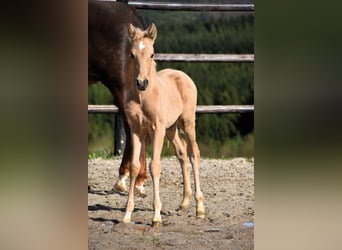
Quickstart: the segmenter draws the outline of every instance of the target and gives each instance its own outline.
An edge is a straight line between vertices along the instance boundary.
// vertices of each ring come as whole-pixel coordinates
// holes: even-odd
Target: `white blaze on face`
[[[140,40],[139,46],[139,50],[141,50],[145,48],[146,47],[144,43],[141,41]]]

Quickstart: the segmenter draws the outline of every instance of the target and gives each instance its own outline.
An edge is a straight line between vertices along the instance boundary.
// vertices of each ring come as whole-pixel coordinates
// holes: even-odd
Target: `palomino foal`
[[[193,168],[195,184],[196,214],[198,218],[205,218],[205,213],[203,202],[203,196],[200,189],[199,172],[200,154],[196,140],[195,127],[195,115],[197,99],[197,90],[195,85],[188,75],[180,71],[171,69],[166,69],[156,72],[156,64],[154,60],[154,50],[153,45],[157,35],[157,31],[156,26],[152,23],[148,29],[143,31],[130,24],[128,30],[128,34],[131,45],[131,55],[137,68],[136,83],[128,87],[125,105],[125,110],[131,129],[131,134],[133,149],[130,180],[130,187],[125,216],[124,215],[123,222],[127,223],[131,221],[131,215],[134,208],[134,185],[140,169],[139,157],[142,144],[149,136],[152,140],[153,151],[150,166],[154,189],[153,204],[155,212],[152,225],[157,227],[162,221],[160,213],[161,209],[161,203],[159,195],[159,184],[161,169],[160,157],[165,134],[174,147],[177,156],[181,165],[184,185],[183,199],[179,209],[184,209],[188,208],[191,195],[192,195],[189,170],[188,169],[187,146],[189,147],[190,159]],[[188,140],[188,144],[179,136],[178,127],[183,130]]]

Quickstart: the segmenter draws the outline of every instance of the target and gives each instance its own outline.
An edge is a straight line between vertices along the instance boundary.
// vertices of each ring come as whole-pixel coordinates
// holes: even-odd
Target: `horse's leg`
[[[131,220],[131,215],[133,211],[134,207],[134,188],[136,180],[137,177],[140,170],[140,164],[139,157],[141,150],[141,138],[139,138],[137,134],[133,133],[131,137],[132,139],[133,152],[130,173],[130,185],[127,203],[126,206],[126,212],[124,217],[123,220],[124,223],[129,223]]]
[[[119,172],[119,176],[113,188],[113,192],[122,192],[127,193],[128,191],[126,180],[128,179],[130,171],[130,163],[132,155],[132,147],[131,136],[130,131],[127,124],[125,123],[126,139],[126,144],[122,160],[120,165]],[[136,190],[138,195],[142,197],[147,197],[146,192],[143,186],[144,181],[147,177],[146,168],[146,142],[143,140],[142,144],[140,156],[140,171],[136,181]]]
[[[126,135],[126,145],[124,151],[123,157],[120,165],[119,172],[119,176],[113,188],[114,193],[115,192],[122,192],[127,193],[128,191],[126,181],[128,178],[130,174],[130,163],[132,155],[132,145],[130,129],[128,128],[128,124],[124,120],[124,124]]]
[[[196,206],[196,216],[199,218],[205,218],[205,212],[203,202],[203,195],[200,188],[199,170],[200,160],[200,153],[197,142],[196,143],[195,121],[195,117],[190,118],[192,119],[188,119],[184,120],[184,131],[189,141],[190,153],[190,158],[191,164],[193,168],[195,183],[195,197],[197,205]]]
[[[181,204],[179,208],[181,210],[185,210],[189,205],[190,198],[192,194],[188,164],[187,150],[186,146],[187,146],[186,142],[180,137],[178,131],[177,124],[175,124],[166,131],[166,134],[169,141],[170,141],[174,148],[178,159],[182,168],[183,182],[183,199]]]
[[[141,141],[142,144],[140,156],[140,171],[136,181],[135,189],[138,195],[144,198],[147,196],[143,184],[144,184],[144,180],[147,178],[146,169],[146,143],[145,141]]]
[[[154,193],[153,202],[154,212],[155,212],[152,224],[153,227],[158,227],[159,225],[162,221],[161,216],[160,214],[162,205],[160,200],[159,191],[159,185],[161,170],[160,156],[162,149],[163,145],[163,141],[165,133],[165,129],[161,128],[157,126],[154,132],[153,139],[153,148],[152,159],[150,165],[150,171],[152,176]]]

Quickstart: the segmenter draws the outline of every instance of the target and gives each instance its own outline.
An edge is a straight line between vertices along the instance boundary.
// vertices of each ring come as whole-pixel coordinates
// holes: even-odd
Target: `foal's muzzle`
[[[137,83],[136,81],[138,89],[138,90],[142,91],[146,90],[146,89],[148,85],[148,81],[147,79],[141,80],[137,79]]]

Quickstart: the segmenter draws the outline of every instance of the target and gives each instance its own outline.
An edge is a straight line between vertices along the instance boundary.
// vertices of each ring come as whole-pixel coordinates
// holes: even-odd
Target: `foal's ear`
[[[136,29],[135,27],[131,22],[128,27],[128,35],[130,42],[133,38],[134,40],[134,38],[136,34]]]
[[[156,39],[157,35],[157,29],[154,23],[152,23],[148,28],[147,33],[149,38],[153,40],[154,41]]]

